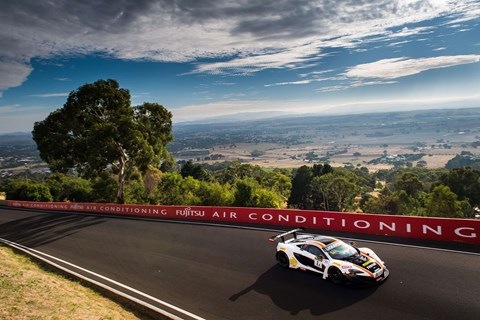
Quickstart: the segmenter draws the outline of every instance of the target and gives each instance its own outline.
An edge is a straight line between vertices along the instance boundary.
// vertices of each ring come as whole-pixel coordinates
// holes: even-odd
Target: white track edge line
[[[118,294],[126,298],[134,301],[144,306],[154,310],[164,315],[176,320],[183,320],[183,319],[166,311],[139,299],[117,290],[107,285],[101,283],[95,280],[91,279],[51,261],[40,256],[41,255],[73,267],[119,286],[149,299],[172,309],[197,320],[206,320],[187,311],[163,301],[114,280],[68,262],[42,252],[2,238],[0,238],[0,242],[16,248],[64,271],[94,284]]]

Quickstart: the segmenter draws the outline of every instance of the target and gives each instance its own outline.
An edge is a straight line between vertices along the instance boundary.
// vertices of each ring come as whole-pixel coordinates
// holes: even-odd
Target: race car
[[[290,268],[319,273],[323,276],[323,279],[329,279],[336,284],[347,284],[370,285],[382,282],[389,276],[389,270],[385,267],[385,263],[369,248],[357,248],[353,242],[348,244],[341,240],[333,237],[310,234],[298,234],[305,228],[299,228],[270,237],[269,241],[274,242],[280,239],[277,245],[276,259],[279,265],[285,268]],[[292,236],[291,238],[286,240],[286,236]]]

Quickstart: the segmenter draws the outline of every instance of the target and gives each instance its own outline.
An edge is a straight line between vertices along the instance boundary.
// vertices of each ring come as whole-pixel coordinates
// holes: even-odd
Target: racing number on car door
[[[323,271],[325,267],[322,262],[321,260],[317,259],[315,259],[314,262],[314,266],[319,269],[321,270],[319,271]]]

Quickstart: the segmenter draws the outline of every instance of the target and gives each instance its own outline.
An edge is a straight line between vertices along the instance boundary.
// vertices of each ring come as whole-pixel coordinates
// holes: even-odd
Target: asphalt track
[[[16,210],[0,207],[0,238],[15,242],[67,261],[115,280],[205,319],[368,319],[480,319],[480,255],[374,243],[356,243],[373,248],[386,263],[390,271],[390,278],[379,286],[367,288],[352,288],[334,285],[316,275],[296,270],[286,270],[276,265],[274,257],[275,246],[266,240],[275,232],[176,223],[164,221],[150,221]]]

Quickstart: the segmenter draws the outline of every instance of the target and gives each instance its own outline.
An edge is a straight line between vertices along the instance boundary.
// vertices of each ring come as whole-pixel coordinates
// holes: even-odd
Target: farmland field
[[[414,167],[420,160],[423,167],[434,168],[444,167],[448,161],[464,150],[476,154],[480,143],[480,109],[456,109],[454,110],[435,110],[338,116],[286,117],[264,120],[223,123],[180,124],[175,127],[174,132],[176,139],[171,148],[177,159],[190,160],[210,163],[218,161],[226,161],[236,160],[265,167],[274,167],[289,168],[317,162],[328,162],[333,166],[343,166],[366,167],[373,171],[395,166],[387,161],[368,162],[382,157],[394,161],[402,155],[418,155],[419,159],[411,162]],[[178,152],[182,150],[202,150],[203,154],[196,156],[183,156]]]

